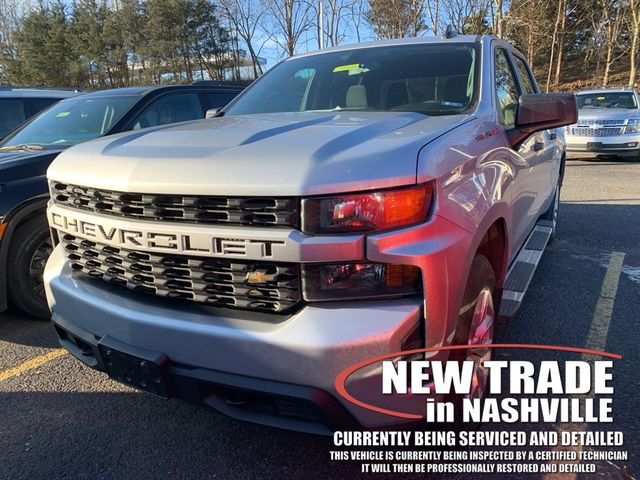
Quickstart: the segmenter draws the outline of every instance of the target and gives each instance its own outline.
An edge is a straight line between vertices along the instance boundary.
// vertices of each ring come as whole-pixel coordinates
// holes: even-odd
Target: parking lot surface
[[[196,408],[185,403],[158,399],[110,381],[105,375],[86,368],[59,349],[51,324],[26,318],[20,312],[12,311],[0,316],[0,478],[266,478],[357,478],[361,476],[357,463],[329,461],[330,440],[237,422],[213,411]],[[640,333],[640,162],[571,161],[566,170],[557,240],[547,249],[516,321],[498,327],[497,343],[550,344],[594,348],[624,355],[615,365],[614,425],[592,425],[588,428],[624,431],[628,462],[599,462],[597,478],[630,478],[640,475],[639,357]],[[543,360],[577,359],[576,355],[530,350],[498,350],[495,354],[496,359]],[[561,426],[513,425],[483,428],[523,430]],[[596,478],[587,474],[577,478]]]

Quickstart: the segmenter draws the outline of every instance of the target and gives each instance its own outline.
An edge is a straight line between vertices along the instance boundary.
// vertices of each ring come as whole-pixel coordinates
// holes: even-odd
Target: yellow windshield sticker
[[[360,69],[360,64],[352,64],[348,65],[344,65],[336,67],[333,69],[333,73],[358,69]]]
[[[597,100],[602,101],[604,101],[606,97],[604,96],[599,96],[598,95]]]
[[[371,71],[362,64],[351,64],[349,65],[344,65],[333,68],[333,73],[347,71],[349,76],[365,73]]]
[[[55,116],[58,117],[66,117],[71,114],[69,113],[71,112],[66,111],[68,112],[60,112]]]

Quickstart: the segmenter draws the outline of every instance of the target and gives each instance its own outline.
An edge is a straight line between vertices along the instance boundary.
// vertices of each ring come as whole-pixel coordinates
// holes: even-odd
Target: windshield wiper
[[[45,148],[41,145],[33,144],[19,144],[21,145],[16,145],[0,147],[0,151],[23,151],[21,150],[30,151],[41,151]]]

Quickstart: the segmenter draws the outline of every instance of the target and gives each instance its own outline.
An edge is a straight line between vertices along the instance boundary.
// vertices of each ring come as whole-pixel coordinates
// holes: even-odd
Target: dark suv
[[[112,134],[172,123],[203,119],[207,110],[222,107],[244,89],[243,85],[200,83],[195,85],[125,88],[101,91],[80,95],[57,103],[6,136],[0,144],[0,312],[6,310],[8,301],[31,315],[47,319],[49,315],[42,284],[42,272],[51,249],[45,214],[48,191],[45,174],[50,163],[60,152],[73,145]]]
[[[0,139],[6,135],[17,126],[57,101],[77,95],[80,92],[72,90],[63,90],[44,88],[12,87],[0,87]]]

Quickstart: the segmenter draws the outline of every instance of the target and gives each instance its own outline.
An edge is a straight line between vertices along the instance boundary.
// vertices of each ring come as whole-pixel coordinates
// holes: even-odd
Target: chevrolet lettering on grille
[[[79,236],[105,244],[126,248],[141,249],[148,251],[169,252],[195,255],[258,259],[274,259],[274,249],[286,247],[286,241],[238,238],[222,238],[201,232],[197,233],[170,233],[148,230],[142,227],[128,228],[121,228],[110,225],[106,225],[73,217],[66,214],[50,210],[49,217],[51,226],[61,232]]]

